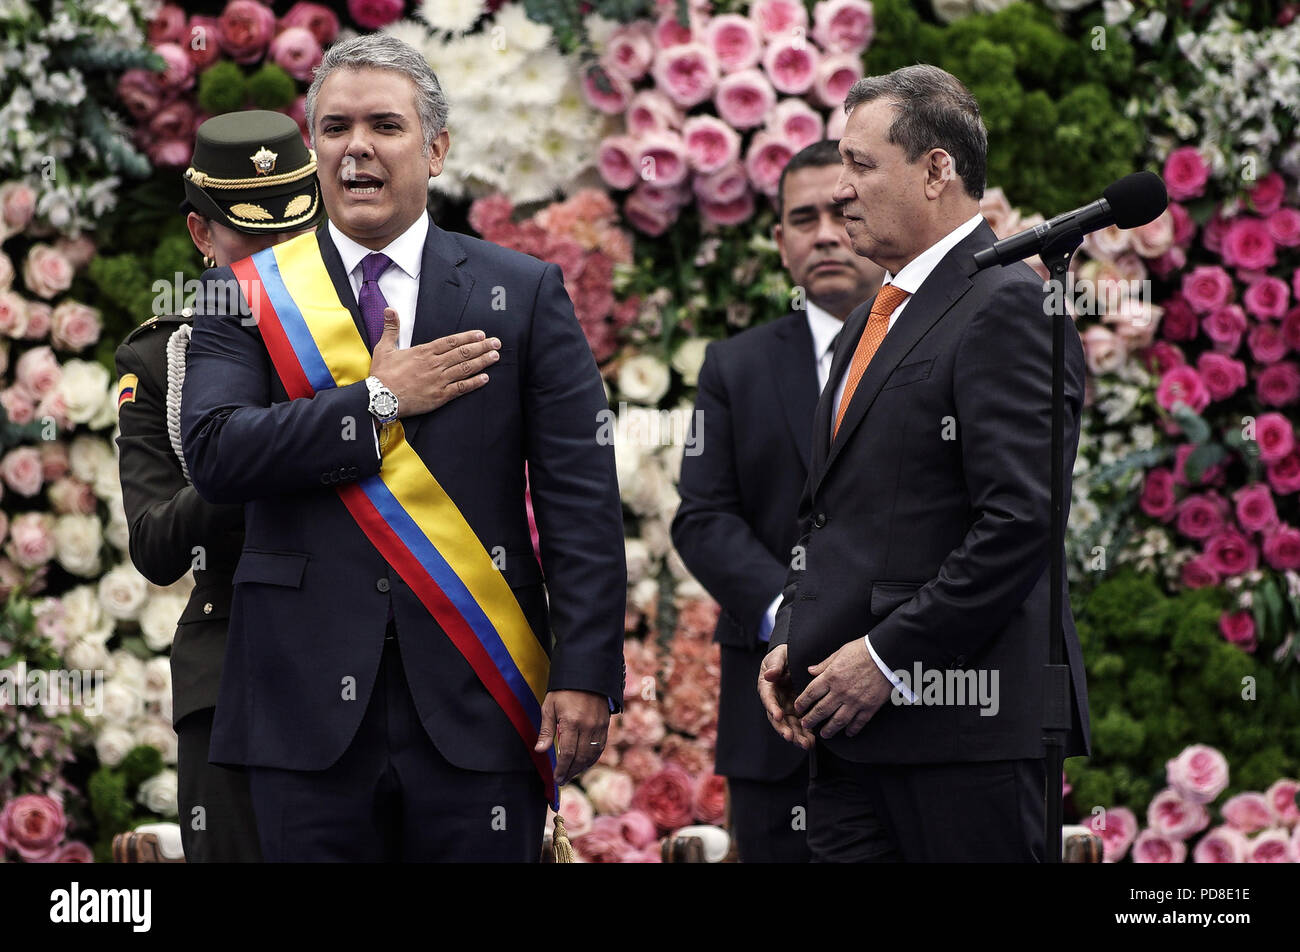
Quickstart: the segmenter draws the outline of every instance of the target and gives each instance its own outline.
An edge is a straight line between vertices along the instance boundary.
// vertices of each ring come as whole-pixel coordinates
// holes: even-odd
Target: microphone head
[[[1103,197],[1108,203],[1116,224],[1121,229],[1130,229],[1149,223],[1159,216],[1168,206],[1168,197],[1164,181],[1151,171],[1141,171],[1126,176],[1108,186],[1103,192]]]

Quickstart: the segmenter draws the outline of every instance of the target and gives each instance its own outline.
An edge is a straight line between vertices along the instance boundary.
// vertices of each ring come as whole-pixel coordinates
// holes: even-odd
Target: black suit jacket
[[[243,542],[243,507],[239,505],[214,505],[203,500],[185,478],[168,436],[166,412],[168,338],[181,326],[193,322],[189,315],[154,318],[132,332],[118,348],[115,357],[117,375],[136,374],[135,399],[122,405],[119,414],[119,471],[129,529],[129,554],[134,565],[150,582],[165,586],[174,583],[195,565],[195,586],[180,618],[170,654],[173,689],[173,724],[195,711],[213,707],[217,699],[231,598],[231,577]]]
[[[755,691],[760,664],[769,647],[757,637],[760,622],[769,604],[783,590],[792,547],[798,538],[797,508],[808,470],[813,414],[819,392],[813,341],[805,312],[797,312],[727,340],[709,344],[699,377],[692,432],[702,452],[683,456],[679,490],[682,501],[672,524],[672,539],[685,564],[722,607],[714,639],[721,644],[721,689],[715,770],[728,777],[772,781],[789,775],[805,761],[804,751],[783,741],[768,723]]]
[[[909,301],[868,366],[831,443],[834,392],[866,324],[870,301],[848,316],[830,378],[815,413],[811,472],[800,503],[800,532],[807,568],[789,573],[771,644],[788,643],[788,663],[797,692],[811,681],[807,668],[869,632],[872,646],[892,670],[952,671],[997,674],[997,714],[983,715],[978,704],[883,706],[856,738],[841,733],[825,743],[834,753],[857,762],[918,763],[1042,757],[1043,686],[1047,649],[1050,470],[1051,318],[1045,313],[1043,281],[1023,263],[977,271],[971,256],[996,240],[984,222],[947,254]],[[1068,756],[1087,753],[1089,741],[1086,683],[1067,593],[1062,608],[1073,693]],[[1066,479],[1076,456],[1084,380],[1084,358],[1078,333],[1070,326],[1066,333]]]
[[[393,610],[404,667],[422,724],[442,754],[459,767],[478,770],[533,770],[527,747],[454,644],[355,523],[334,486],[379,471],[364,380],[289,402],[253,321],[219,313],[210,293],[194,329],[182,407],[183,448],[197,490],[212,502],[246,502],[246,543],[235,576],[229,646],[212,736],[211,760],[314,771],[332,765],[353,738],[375,683],[390,606]],[[503,341],[488,384],[429,413],[403,419],[404,436],[452,499],[488,553],[504,553],[503,573],[551,663],[549,690],[578,689],[622,699],[622,650],[626,581],[621,511],[612,446],[597,442],[598,411],[608,407],[598,370],[563,287],[558,266],[470,237],[444,232],[430,221],[424,250],[412,345],[477,328]],[[352,289],[325,225],[317,233],[326,270],[359,331],[365,333]],[[526,462],[541,545],[541,565],[532,550],[524,500]],[[208,272],[210,282],[230,278],[228,268]]]

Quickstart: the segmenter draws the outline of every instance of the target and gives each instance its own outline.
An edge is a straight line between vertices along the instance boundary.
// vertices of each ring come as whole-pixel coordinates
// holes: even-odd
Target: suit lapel
[[[828,457],[834,397],[840,381],[851,359],[866,325],[872,301],[868,301],[856,308],[846,317],[826,385],[818,402],[812,432],[812,472],[819,473],[823,471]]]
[[[818,392],[814,342],[805,314],[796,312],[776,329],[777,345],[769,354],[772,377],[775,381],[783,413],[807,473],[810,460],[812,428],[810,424],[815,412]],[[802,361],[802,372],[799,356],[801,352],[805,355]],[[792,370],[791,353],[795,356]]]
[[[815,479],[814,493],[865,416],[887,379],[916,344],[957,302],[973,286],[970,277],[976,270],[973,258],[974,252],[993,243],[996,238],[986,222],[981,222],[974,231],[950,250],[911,297],[902,313],[889,331],[869,364],[853,395],[835,438],[830,444],[826,461]],[[829,438],[829,425],[825,433]]]
[[[324,223],[317,229],[317,239],[322,259],[340,300],[347,308],[353,319],[364,343],[368,338],[368,333],[363,321],[348,274],[345,270],[339,254],[329,232],[328,224]]]

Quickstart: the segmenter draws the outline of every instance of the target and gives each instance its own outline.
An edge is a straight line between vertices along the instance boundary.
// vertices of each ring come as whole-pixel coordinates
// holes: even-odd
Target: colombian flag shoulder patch
[[[127,403],[134,402],[138,383],[137,375],[133,374],[125,374],[120,378],[118,389],[117,406],[120,412],[121,407]]]

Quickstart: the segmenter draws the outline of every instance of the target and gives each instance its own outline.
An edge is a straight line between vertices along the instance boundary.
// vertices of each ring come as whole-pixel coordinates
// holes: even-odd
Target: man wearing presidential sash
[[[183,451],[197,491],[212,502],[245,504],[247,538],[234,577],[229,644],[212,737],[211,760],[247,766],[264,856],[269,861],[537,861],[547,806],[563,782],[596,761],[623,693],[622,642],[626,580],[621,513],[612,446],[598,442],[598,412],[608,407],[602,382],[555,265],[436,227],[426,211],[428,177],[439,174],[449,146],[446,99],[421,54],[393,37],[373,33],[330,48],[308,93],[307,115],[329,222],[318,230],[204,275],[207,289],[192,340],[182,402]],[[249,176],[276,176],[272,149],[250,154]],[[541,544],[535,556],[525,509],[526,471]]]

